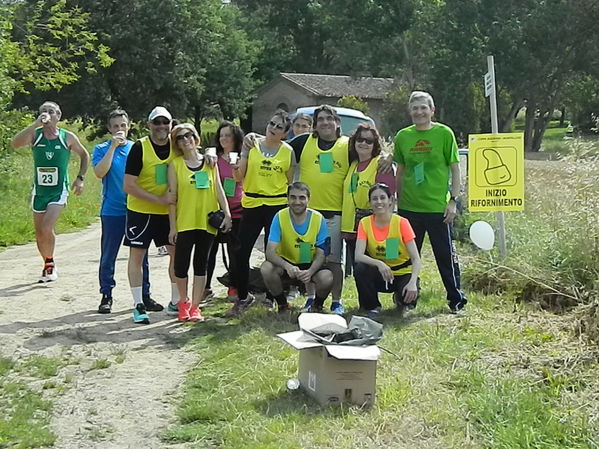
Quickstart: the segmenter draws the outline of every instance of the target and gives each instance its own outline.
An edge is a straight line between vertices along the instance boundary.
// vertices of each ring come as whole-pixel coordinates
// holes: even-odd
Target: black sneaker
[[[145,306],[146,311],[159,312],[164,310],[164,307],[160,304],[155,301],[150,297],[143,297],[143,302]]]
[[[113,299],[110,295],[103,294],[100,304],[98,308],[98,313],[105,314],[111,313],[111,309],[113,304]]]

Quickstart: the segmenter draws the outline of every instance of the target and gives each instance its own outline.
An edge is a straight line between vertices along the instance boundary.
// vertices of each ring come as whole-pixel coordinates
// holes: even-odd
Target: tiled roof
[[[281,77],[311,92],[316,95],[327,97],[341,97],[349,95],[354,95],[360,98],[377,99],[383,99],[393,86],[394,78],[356,77],[341,75],[295,73],[288,73],[282,72]]]

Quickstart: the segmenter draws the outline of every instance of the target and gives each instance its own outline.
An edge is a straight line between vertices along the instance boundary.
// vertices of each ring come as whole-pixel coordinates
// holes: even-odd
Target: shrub
[[[369,108],[367,102],[353,95],[348,95],[350,96],[345,96],[341,98],[337,101],[337,106],[359,110],[365,114],[368,114]]]
[[[23,111],[16,110],[0,111],[0,159],[8,153],[10,148],[10,143],[14,135],[27,126],[33,121],[33,116],[30,114]]]

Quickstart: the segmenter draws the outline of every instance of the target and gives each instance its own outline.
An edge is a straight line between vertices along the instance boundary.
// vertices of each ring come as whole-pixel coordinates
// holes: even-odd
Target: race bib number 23
[[[37,167],[37,184],[40,186],[56,186],[58,183],[58,167]]]

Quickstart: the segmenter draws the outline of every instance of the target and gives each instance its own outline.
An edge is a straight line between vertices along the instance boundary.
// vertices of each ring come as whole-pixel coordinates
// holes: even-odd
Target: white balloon
[[[488,251],[492,249],[494,244],[495,236],[494,231],[490,224],[484,221],[476,221],[470,226],[469,233],[470,238],[475,245],[479,248],[483,250]]]

